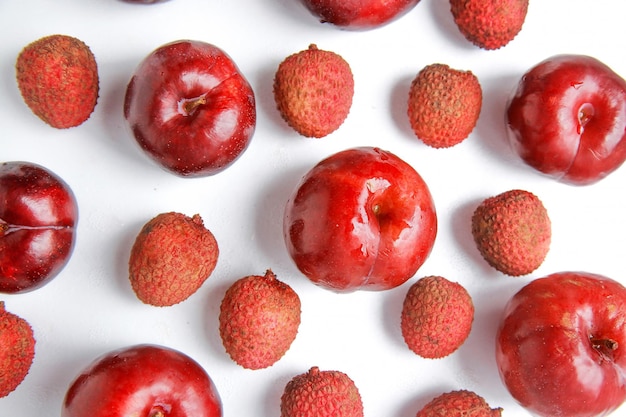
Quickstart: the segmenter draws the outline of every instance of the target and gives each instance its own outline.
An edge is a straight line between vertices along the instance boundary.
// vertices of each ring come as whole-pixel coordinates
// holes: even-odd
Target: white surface
[[[344,371],[354,379],[363,397],[366,416],[411,417],[435,395],[455,389],[471,389],[484,396],[492,406],[503,406],[508,417],[529,415],[514,402],[498,378],[493,352],[496,326],[505,301],[530,279],[564,270],[583,270],[604,274],[626,283],[623,259],[626,236],[624,187],[626,166],[598,184],[582,188],[559,184],[522,165],[506,144],[503,120],[504,102],[524,70],[551,55],[564,52],[591,54],[626,75],[626,41],[623,30],[626,2],[616,0],[593,3],[581,0],[532,1],[523,31],[501,51],[482,51],[468,42],[456,30],[446,0],[423,0],[409,14],[388,26],[367,32],[347,32],[317,23],[296,0],[241,0],[237,1],[177,0],[155,5],[131,5],[118,0],[3,1],[0,7],[0,132],[0,159],[38,162],[62,176],[76,192],[80,213],[77,244],[71,260],[61,274],[47,286],[28,294],[0,296],[8,310],[30,320],[37,338],[36,358],[29,374],[15,392],[0,400],[0,415],[26,417],[57,416],[67,387],[73,377],[99,354],[135,343],[158,343],[182,350],[205,366],[219,389],[226,416],[278,417],[280,394],[289,379],[313,366]],[[286,253],[282,238],[282,209],[297,180],[324,156],[357,145],[375,145],[398,154],[413,165],[429,184],[438,211],[439,231],[434,250],[415,278],[393,291],[375,293],[335,294],[315,286],[299,273]],[[201,179],[184,179],[165,172],[143,155],[125,129],[121,106],[126,85],[138,61],[161,44],[183,38],[211,41],[231,55],[256,91],[258,115],[257,131],[248,150],[235,164],[217,176]],[[136,299],[127,281],[127,257],[136,233],[147,220],[165,210],[201,215],[218,240],[221,252],[216,271],[196,294],[178,306],[161,309],[144,305]],[[300,294],[303,310],[299,335],[285,357],[268,370],[246,371],[227,358],[216,329],[219,304],[226,287],[241,276],[262,273],[269,267]],[[22,46],[53,32],[77,36],[90,46],[99,64],[101,93],[95,112],[85,124],[69,130],[54,130],[32,115],[21,99],[14,78],[14,62]],[[275,109],[271,89],[274,71],[283,58],[312,44],[340,53],[352,65],[356,86],[353,108],[343,127],[320,141],[300,137],[284,124]],[[469,230],[470,214],[482,199],[512,188],[524,188],[537,194],[548,208],[553,224],[553,244],[546,260],[537,272],[522,278],[508,278],[489,268],[475,251]],[[412,135],[404,112],[409,82],[423,66],[436,62],[475,72],[484,90],[484,104],[478,125],[468,140],[446,151],[427,148]],[[400,304],[409,285],[419,277],[436,273],[464,284],[474,298],[476,313],[473,331],[462,349],[442,360],[424,360],[406,349],[399,330]]]

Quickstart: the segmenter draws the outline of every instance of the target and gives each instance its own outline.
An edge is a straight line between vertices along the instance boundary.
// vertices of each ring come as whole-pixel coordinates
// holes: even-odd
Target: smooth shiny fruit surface
[[[413,276],[431,252],[437,232],[437,219],[434,203],[427,185],[413,167],[392,153],[374,147],[360,147],[341,151],[322,160],[303,177],[289,199],[285,209],[283,231],[288,252],[301,272],[316,284],[340,292],[354,291],[358,289],[383,290],[398,286]]]
[[[506,118],[510,142],[513,148],[525,163],[545,174],[566,183],[577,185],[585,185],[597,182],[621,166],[626,158],[626,81],[605,64],[593,57],[581,55],[558,55],[546,59],[529,70],[521,79],[506,109]]]
[[[503,318],[497,333],[496,344],[496,358],[499,371],[503,381],[513,397],[532,414],[538,416],[566,416],[591,417],[608,415],[623,403],[626,398],[626,302],[626,288],[616,281],[600,275],[583,272],[560,272],[532,281],[514,295],[506,305]]]
[[[150,417],[222,417],[222,404],[217,390],[211,378],[198,363],[182,352],[158,345],[143,344],[126,347],[107,353],[95,360],[80,373],[71,384],[66,394],[62,407],[61,417],[127,417],[131,416]]]
[[[387,24],[401,17],[415,7],[419,2],[419,0],[301,0],[307,9],[323,23],[329,23],[343,29],[358,30],[367,30],[376,28]]]
[[[127,87],[124,106],[124,115],[135,139],[143,150],[155,161],[168,171],[183,177],[197,177],[213,175],[227,168],[247,149],[256,127],[256,108],[254,92],[234,62],[223,50],[206,42],[190,40],[180,40],[163,45],[148,55],[136,69]]]
[[[76,227],[78,219],[78,206],[74,195],[68,184],[55,174],[43,166],[29,162],[13,161],[0,164],[0,233],[0,293],[24,293],[41,287],[57,276],[70,259],[75,243]]]

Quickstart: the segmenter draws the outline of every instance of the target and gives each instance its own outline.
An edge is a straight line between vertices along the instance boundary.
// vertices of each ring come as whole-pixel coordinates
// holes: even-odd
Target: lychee
[[[416,136],[429,146],[436,148],[447,148],[458,144],[465,140],[475,127],[481,111],[482,103],[482,89],[477,77],[470,71],[463,71],[454,69],[444,64],[432,64],[423,68],[412,81],[410,88],[408,102],[408,115],[411,127]]]
[[[410,287],[405,297],[401,314],[401,331],[406,344],[413,352],[422,357],[432,359],[445,357],[456,351],[466,340],[471,330],[474,317],[474,306],[471,296],[463,286],[440,276],[429,276],[420,279]]]
[[[458,390],[442,394],[434,398],[428,403],[417,413],[416,417],[439,417],[443,416],[450,417],[498,417],[502,415],[502,408],[491,408],[484,398],[474,392],[467,390]]]
[[[324,371],[315,366],[307,372],[296,376],[287,383],[281,398],[281,417],[363,417],[364,411],[361,396],[353,380],[343,372],[335,370],[328,370]]]
[[[549,250],[551,239],[551,222],[546,209],[541,201],[536,195],[524,190],[514,189],[486,199],[475,209],[471,221],[471,231],[478,250],[484,259],[493,267],[504,274],[512,276],[519,276],[529,274],[538,268],[543,262]]]
[[[200,215],[195,214],[192,218],[180,213],[170,212],[157,215],[143,226],[132,247],[129,262],[129,277],[131,285],[138,298],[144,303],[156,306],[169,306],[182,302],[195,293],[212,273],[217,263],[219,252],[217,241],[212,233],[206,228]]]
[[[318,49],[314,43],[307,49],[291,55],[281,62],[275,74],[273,89],[274,96],[277,107],[282,117],[295,131],[306,137],[320,138],[328,135],[338,129],[348,116],[352,103],[354,92],[354,80],[350,66],[341,56],[333,52]]]
[[[99,80],[97,64],[94,56],[89,47],[82,41],[70,36],[57,34],[41,38],[24,47],[18,56],[16,64],[16,76],[18,86],[24,101],[34,114],[51,126],[60,129],[78,126],[87,120],[93,112],[97,102],[99,91]]]
[[[277,279],[276,275],[269,268],[264,275],[251,275],[237,280],[227,290],[220,306],[219,329],[224,348],[233,360],[244,368],[255,370],[269,367],[283,357],[295,339],[301,320],[301,304],[299,296],[289,285]]]
[[[29,372],[33,362],[35,353],[35,344],[34,333],[29,323],[24,319],[12,313],[6,311],[4,302],[0,300],[0,398],[7,396],[17,388],[23,381]]]
[[[514,39],[521,30],[527,14],[529,0],[450,0],[451,12],[458,28],[465,38],[477,46],[487,50],[493,50],[501,48]]]

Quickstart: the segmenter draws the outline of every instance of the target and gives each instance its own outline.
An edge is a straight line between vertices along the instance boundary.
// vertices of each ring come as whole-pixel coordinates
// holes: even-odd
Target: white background
[[[158,343],[184,351],[204,366],[219,389],[226,417],[278,417],[279,399],[286,382],[313,366],[344,371],[356,382],[363,398],[366,416],[412,417],[432,397],[457,388],[474,390],[511,417],[528,415],[510,396],[499,379],[494,359],[494,334],[506,300],[531,279],[564,270],[583,270],[603,274],[626,283],[624,260],[626,236],[624,185],[626,180],[626,166],[594,186],[574,187],[543,177],[521,163],[507,145],[503,121],[506,99],[525,70],[555,53],[591,54],[626,75],[625,1],[532,0],[523,30],[512,43],[497,51],[483,51],[463,39],[453,22],[447,0],[422,0],[409,14],[385,27],[365,32],[349,32],[318,23],[297,0],[241,0],[235,1],[177,0],[155,5],[135,5],[116,0],[3,1],[0,6],[0,161],[25,160],[45,165],[70,184],[78,200],[80,215],[76,246],[70,262],[59,276],[45,287],[26,294],[1,296],[8,310],[30,321],[37,340],[35,361],[27,378],[12,394],[0,400],[1,416],[37,417],[58,415],[67,386],[78,372],[98,356],[110,350],[138,343]],[[320,159],[337,151],[359,145],[374,145],[394,152],[413,165],[429,184],[438,212],[439,232],[432,254],[413,279],[392,291],[336,294],[313,285],[297,271],[286,252],[282,237],[282,207],[300,177]],[[139,61],[161,44],[183,38],[203,40],[217,45],[230,54],[255,89],[258,115],[257,130],[249,148],[233,166],[211,178],[185,179],[167,173],[146,157],[128,134],[122,115],[122,101],[128,79]],[[186,302],[166,309],[139,303],[127,280],[127,258],[136,234],[145,222],[164,210],[201,215],[222,249],[216,270],[201,289]],[[302,301],[302,322],[298,336],[286,356],[269,369],[252,371],[239,367],[225,354],[217,331],[219,304],[227,286],[242,276],[263,273],[268,267],[296,290]],[[22,102],[15,81],[14,62],[23,45],[56,32],[79,37],[91,47],[99,65],[101,94],[93,116],[83,125],[67,130],[55,130],[37,119]],[[312,44],[341,54],[351,65],[356,83],[353,107],[343,127],[320,140],[302,138],[285,125],[275,109],[271,90],[274,71],[283,58]],[[543,265],[534,274],[519,278],[506,277],[487,266],[474,247],[468,222],[476,205],[485,198],[513,188],[525,188],[542,198],[554,225],[552,247]],[[484,104],[478,125],[466,141],[452,149],[428,149],[411,133],[405,113],[409,82],[423,66],[437,62],[475,72],[483,86]],[[404,345],[399,329],[400,306],[410,283],[432,273],[463,283],[474,299],[477,313],[470,337],[458,352],[441,360],[421,360]]]

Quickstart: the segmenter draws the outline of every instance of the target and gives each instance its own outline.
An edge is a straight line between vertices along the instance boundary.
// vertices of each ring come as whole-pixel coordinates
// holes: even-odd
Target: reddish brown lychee
[[[546,209],[540,199],[529,191],[514,189],[484,200],[474,211],[471,222],[471,231],[478,250],[482,256],[492,267],[505,274],[512,276],[519,276],[529,274],[538,268],[544,261],[549,250],[551,239],[551,222]]]
[[[288,382],[281,398],[281,417],[363,417],[364,411],[361,396],[353,380],[345,373],[335,370],[329,370],[323,371],[314,365],[308,372],[298,375]]]
[[[219,252],[217,241],[214,236],[204,225],[202,218],[197,214],[192,217],[179,213],[169,212],[157,215],[143,226],[137,237],[131,250],[129,262],[129,277],[131,285],[138,298],[144,303],[160,307],[173,305],[182,302],[195,293],[212,273],[217,263]]]
[[[476,125],[482,106],[482,88],[476,76],[470,71],[464,71],[453,69],[444,64],[432,64],[423,68],[412,81],[409,92],[408,105],[408,115],[411,127],[416,136],[429,146],[436,148],[446,148],[459,144],[468,137]]]
[[[16,315],[6,311],[4,302],[0,300],[0,398],[7,396],[17,388],[23,381],[29,372],[33,362],[35,353],[35,344],[34,333],[29,323],[24,319]]]
[[[449,417],[500,417],[502,414],[502,408],[491,408],[484,398],[474,392],[467,390],[458,390],[442,394],[432,400],[427,404],[417,413],[416,417],[440,417],[444,416]]]
[[[80,125],[88,119],[95,108],[99,92],[99,81],[97,64],[94,56],[90,49],[83,41],[70,36],[56,34],[39,39],[26,46],[18,56],[16,64],[16,75],[18,87],[25,102],[32,112],[52,127],[62,129]]]
[[[432,359],[445,357],[457,350],[466,340],[471,330],[474,317],[474,306],[471,296],[463,286],[440,276],[428,276],[417,281],[410,287],[405,297],[401,314],[401,331],[406,344],[413,352],[422,357]]]
[[[275,74],[273,89],[276,105],[283,119],[296,131],[306,137],[320,138],[326,136],[339,128],[348,116],[352,103],[354,92],[354,80],[350,66],[341,56],[333,52],[318,49],[313,43],[308,49],[288,56],[279,66]]]
[[[277,279],[276,275],[269,268],[264,275],[251,275],[237,280],[227,290],[220,306],[219,329],[224,348],[233,360],[244,368],[256,370],[269,367],[283,357],[295,339],[301,320],[301,303],[298,295],[289,285]]]
[[[506,45],[515,38],[522,28],[527,14],[529,0],[450,0],[451,10],[456,25],[465,38],[481,48],[488,50],[498,49]]]

